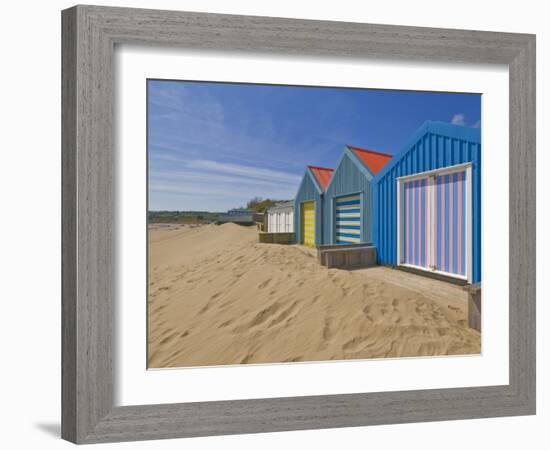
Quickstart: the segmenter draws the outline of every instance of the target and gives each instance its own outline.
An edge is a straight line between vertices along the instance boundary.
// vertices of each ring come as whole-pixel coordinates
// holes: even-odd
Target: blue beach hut
[[[377,263],[408,267],[457,278],[472,283],[481,282],[481,134],[479,128],[471,128],[438,122],[425,122],[394,157],[372,180],[372,240],[377,249]]]

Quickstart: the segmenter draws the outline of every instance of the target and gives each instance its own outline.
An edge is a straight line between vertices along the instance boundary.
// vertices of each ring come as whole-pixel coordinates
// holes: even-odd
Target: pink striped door
[[[404,236],[404,261],[406,264],[424,268],[428,268],[429,264],[430,240],[430,213],[429,182],[428,178],[423,178],[410,181],[404,183],[404,215],[405,219]]]
[[[403,182],[403,237],[402,262],[408,265],[459,276],[466,276],[466,170],[422,178]]]
[[[435,176],[434,203],[435,212],[434,235],[434,251],[435,255],[434,264],[437,271],[463,276],[466,274],[466,171]]]

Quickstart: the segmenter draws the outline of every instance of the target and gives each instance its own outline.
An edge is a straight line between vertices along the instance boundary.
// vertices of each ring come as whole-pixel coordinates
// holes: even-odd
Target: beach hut
[[[373,196],[373,242],[377,249],[377,263],[402,266],[452,277],[478,284],[481,280],[481,137],[480,129],[435,122],[426,122],[414,134],[396,155],[372,180]]]
[[[324,199],[323,222],[323,243],[328,245],[370,243],[372,239],[371,214],[371,182],[375,175],[391,160],[392,156],[388,154],[372,150],[346,145],[344,150],[325,190]]]
[[[323,231],[322,220],[324,190],[328,184],[334,169],[314,166],[308,166],[301,181],[294,203],[294,226],[296,242],[310,246],[316,246],[322,244]]]
[[[267,233],[290,233],[294,232],[294,201],[288,201],[286,202],[282,202],[270,207],[266,209],[267,219]]]

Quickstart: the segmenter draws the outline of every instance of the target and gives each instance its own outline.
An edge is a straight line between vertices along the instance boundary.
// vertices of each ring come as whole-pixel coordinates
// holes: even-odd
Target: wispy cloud
[[[157,194],[171,194],[180,205],[179,209],[202,209],[213,210],[220,207],[224,210],[244,205],[251,198],[257,196],[265,198],[286,199],[291,199],[296,193],[301,177],[291,173],[255,167],[205,160],[188,160],[181,158],[166,156],[154,159],[174,163],[168,168],[165,163],[158,168],[153,160],[149,175],[149,191],[151,195],[151,209],[159,209],[156,199]]]
[[[219,122],[223,122],[224,118],[224,113],[222,104],[215,99],[209,92],[207,88],[189,90],[191,89],[180,82],[172,82],[166,81],[154,84],[154,95],[150,95],[148,98],[150,109],[150,119],[163,118],[181,118],[181,116],[190,115],[196,120]]]
[[[305,128],[303,124],[282,115],[278,116],[260,101],[255,102],[253,107],[237,98],[229,102],[215,89],[215,85],[204,83],[163,82],[150,86],[149,105],[149,144],[150,154],[165,150],[176,154],[197,157],[199,153],[203,159],[226,160],[239,164],[266,165],[280,169],[291,169],[300,173],[305,164],[324,164],[323,159],[334,152],[340,150],[344,139],[334,136],[335,130],[323,125],[313,133]],[[351,131],[340,125],[341,131],[338,135],[349,136]],[[289,152],[294,156],[289,158]]]
[[[214,173],[225,173],[234,175],[239,177],[250,178],[273,181],[277,182],[296,183],[300,182],[300,176],[290,173],[254,167],[234,164],[220,163],[215,161],[201,160],[192,160],[188,163],[188,167]]]
[[[275,190],[281,187],[297,188],[298,182],[292,181],[279,181],[271,179],[261,179],[234,174],[212,173],[185,169],[179,170],[151,169],[149,179],[152,181],[158,181],[162,182],[167,181],[196,186],[207,191],[214,186],[219,186],[223,184],[230,187],[235,186],[240,188],[247,187],[253,188],[260,187],[264,190],[269,189]]]

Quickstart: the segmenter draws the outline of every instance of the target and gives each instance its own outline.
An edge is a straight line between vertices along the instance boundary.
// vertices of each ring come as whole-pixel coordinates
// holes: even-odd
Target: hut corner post
[[[480,282],[475,284],[464,286],[464,290],[468,293],[468,326],[471,328],[481,332],[481,286]]]

